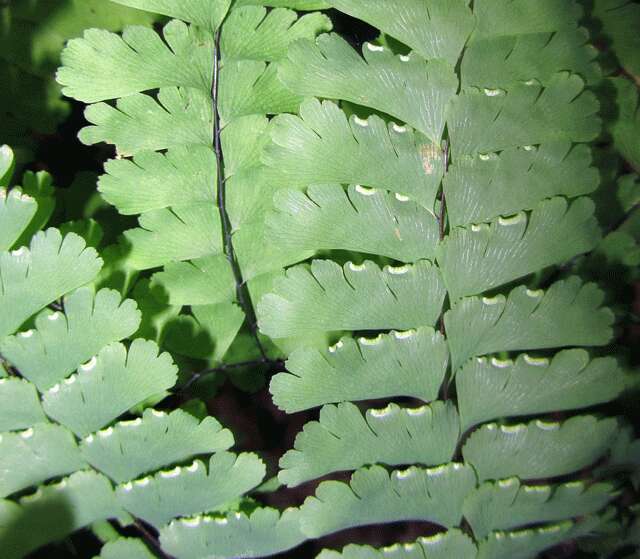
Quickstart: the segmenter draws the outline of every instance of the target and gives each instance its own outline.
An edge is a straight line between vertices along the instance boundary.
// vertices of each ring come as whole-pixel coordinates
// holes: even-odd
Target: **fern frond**
[[[133,300],[123,300],[118,292],[112,290],[104,289],[95,294],[88,288],[81,288],[63,298],[64,314],[58,311],[41,313],[35,320],[35,329],[6,338],[0,342],[0,350],[20,371],[23,376],[36,385],[40,391],[44,391],[61,382],[72,372],[110,343],[119,341],[131,335],[137,330],[140,323],[140,313]]]
[[[473,557],[531,557],[554,544],[588,533],[607,520],[599,514],[617,494],[611,485],[594,486],[593,497],[570,482],[536,500],[523,490],[520,498],[500,500],[511,483],[574,475],[607,456],[619,424],[614,418],[576,415],[555,424],[541,418],[545,413],[586,408],[615,399],[628,383],[617,362],[571,346],[604,346],[612,338],[613,313],[602,306],[604,295],[596,286],[558,272],[543,291],[544,271],[593,250],[601,241],[592,202],[582,196],[594,191],[599,180],[586,145],[600,134],[599,106],[594,94],[584,88],[600,79],[595,54],[578,22],[582,12],[577,3],[509,1],[444,2],[332,0],[330,4],[381,29],[377,44],[365,43],[362,56],[335,34],[295,43],[279,70],[280,79],[295,93],[338,101],[305,100],[298,116],[276,116],[262,160],[291,189],[277,193],[268,233],[277,246],[313,249],[325,259],[289,268],[257,305],[260,330],[274,339],[303,334],[374,331],[378,338],[355,340],[346,335],[327,350],[293,342],[285,373],[275,376],[270,386],[277,405],[291,413],[323,404],[319,422],[308,423],[281,462],[280,479],[292,485],[336,471],[353,468],[357,489],[336,481],[322,482],[301,509],[301,529],[312,538],[359,525],[421,519],[454,528],[469,514],[475,545],[463,552]],[[435,492],[421,488],[387,490],[390,474],[378,466],[358,471],[363,465],[431,464],[428,457],[412,453],[418,440],[422,451],[442,449],[437,469],[406,471],[469,472],[468,481],[452,483],[434,518],[423,510]],[[410,432],[399,419],[405,412],[395,404],[363,414],[347,401],[410,396],[430,402],[428,409],[450,409],[436,397],[455,402],[462,422],[443,441],[444,430]],[[429,349],[398,353],[402,338],[411,339],[411,332],[385,334],[392,329],[416,329],[428,333],[442,311],[440,327],[449,353],[424,356]],[[420,278],[423,293],[377,288],[387,270],[402,278],[424,266],[438,281]],[[352,548],[346,557],[422,556],[421,548],[382,550]],[[384,262],[387,257],[407,264],[381,270],[371,263],[338,265],[348,258],[358,263],[364,256]],[[560,349],[553,357],[514,355],[510,352]],[[411,213],[398,216],[396,201],[411,205]],[[464,464],[454,465],[456,447],[461,448]],[[518,416],[528,416],[524,425],[512,423]],[[422,379],[424,390],[416,390],[415,378]],[[365,204],[383,209],[374,214]]]
[[[280,461],[281,470],[279,474],[279,480],[291,487],[336,471],[357,469],[362,466],[378,463],[394,466],[416,463],[430,466],[445,463],[452,459],[460,432],[460,421],[455,407],[441,402],[417,408],[403,408],[391,403],[386,409],[369,409],[364,416],[355,405],[348,402],[335,406],[324,406],[320,413],[319,422],[308,422],[302,431],[297,435],[293,450],[288,451]]]
[[[593,463],[607,451],[618,426],[614,418],[597,419],[593,416],[576,416],[562,423],[536,420],[526,424],[502,425],[491,423],[483,425],[470,436],[462,450],[464,458],[473,465],[480,481],[518,476],[522,479],[536,479],[560,476],[575,472]],[[585,433],[589,434],[588,438],[583,437]]]
[[[226,450],[232,446],[234,442],[232,433],[221,426],[215,418],[209,416],[200,422],[193,416],[179,409],[168,414],[147,408],[137,419],[118,422],[107,431],[89,435],[82,440],[80,447],[83,456],[86,461],[118,483],[126,482],[137,478],[141,475],[165,466],[186,461],[194,456]],[[144,448],[144,453],[139,452]]]
[[[375,344],[365,338],[355,339],[346,336],[327,350],[300,347],[291,353],[286,364],[287,371],[274,376],[270,385],[275,404],[289,414],[324,404],[348,400],[355,401],[397,396],[409,396],[428,402],[435,399],[445,375],[449,356],[444,337],[431,328],[423,327],[414,330],[380,335]]]

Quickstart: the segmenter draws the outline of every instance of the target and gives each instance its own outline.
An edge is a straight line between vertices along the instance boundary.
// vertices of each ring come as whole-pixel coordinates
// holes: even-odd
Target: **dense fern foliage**
[[[627,403],[637,399],[634,357],[621,342],[630,312],[618,289],[637,280],[639,135],[637,86],[623,74],[640,74],[638,43],[621,22],[640,18],[637,4],[603,0],[588,5],[566,0],[117,0],[105,23],[66,43],[56,78],[65,96],[87,105],[80,141],[86,145],[107,144],[114,152],[98,182],[99,197],[60,218],[49,174],[27,172],[17,187],[14,152],[5,145],[0,152],[0,557],[17,559],[84,529],[102,541],[101,559],[298,557],[329,559],[532,559],[552,549],[607,558],[637,552],[640,449]],[[254,391],[270,373],[269,393],[282,412],[310,416],[276,470],[257,452],[232,450],[237,436],[208,413],[206,403],[224,381]],[[345,545],[325,544],[325,537],[359,527],[413,525],[411,540],[391,530],[379,549],[366,539]],[[331,29],[336,12],[373,31],[376,38],[355,46]],[[20,145],[26,123],[11,123],[7,138]],[[279,496],[295,506],[273,508]]]

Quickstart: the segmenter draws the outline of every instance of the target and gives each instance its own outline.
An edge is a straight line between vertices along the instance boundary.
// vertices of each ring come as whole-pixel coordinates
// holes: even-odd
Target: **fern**
[[[409,521],[435,525],[438,534],[378,549],[361,544],[320,552],[320,559],[362,559],[432,557],[471,559],[532,558],[552,547],[576,541],[612,552],[615,535],[633,546],[634,510],[620,497],[638,476],[638,445],[627,422],[607,406],[634,383],[625,361],[613,355],[614,315],[592,269],[600,253],[613,260],[633,235],[623,230],[603,236],[598,222],[615,223],[605,207],[591,146],[605,126],[622,156],[635,163],[636,90],[620,78],[610,80],[626,113],[615,123],[605,118],[593,89],[604,83],[578,2],[511,0],[271,0],[113,0],[151,21],[162,15],[163,28],[133,25],[119,33],[91,28],[65,46],[57,79],[67,96],[88,104],[80,140],[89,145],[108,142],[117,151],[98,183],[101,196],[121,214],[136,217],[139,225],[98,255],[100,232],[90,221],[69,222],[44,230],[53,212],[52,189],[47,174],[26,174],[21,187],[13,186],[13,153],[0,149],[0,356],[0,540],[5,558],[18,558],[87,527],[103,540],[101,559],[262,557],[295,550],[301,543],[353,528]],[[219,376],[235,367],[255,374],[278,368],[269,385],[275,404],[288,414],[320,408],[280,460],[277,479],[263,485],[268,468],[256,453],[233,453],[234,436],[197,401],[182,399],[202,375],[190,376],[196,363]],[[323,10],[331,6],[378,29],[380,37],[358,50],[334,32]],[[310,482],[347,471],[348,482],[325,478],[302,504],[282,510],[263,505],[261,493]],[[634,68],[628,38],[615,38],[624,68]],[[592,15],[617,28],[608,2],[596,2]],[[619,189],[627,211],[634,205],[632,176]]]

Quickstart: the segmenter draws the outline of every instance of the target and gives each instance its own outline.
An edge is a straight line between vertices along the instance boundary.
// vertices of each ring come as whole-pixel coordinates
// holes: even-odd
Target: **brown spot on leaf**
[[[434,162],[441,160],[441,155],[440,148],[435,144],[423,144],[420,149],[420,151],[423,167],[425,174],[429,175],[433,174],[434,170]]]

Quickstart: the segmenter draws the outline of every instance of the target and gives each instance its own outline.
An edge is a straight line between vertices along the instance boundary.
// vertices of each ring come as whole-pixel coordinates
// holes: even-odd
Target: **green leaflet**
[[[264,61],[249,60],[231,61],[220,70],[220,98],[219,109],[222,126],[226,125],[233,119],[244,116],[258,114],[275,114],[283,112],[295,112],[301,101],[301,97],[284,87],[277,74],[277,63],[267,65]]]
[[[215,30],[222,22],[231,4],[231,0],[218,0],[211,2],[207,0],[113,0],[114,2],[139,9],[180,19],[192,23],[209,30]]]
[[[326,350],[299,348],[290,354],[286,364],[287,371],[274,376],[270,385],[270,390],[276,405],[288,413],[292,413],[331,402],[365,400],[402,395],[421,399],[427,402],[435,399],[445,374],[448,360],[448,351],[442,335],[427,327],[381,335],[374,339],[345,337]]]
[[[209,146],[211,133],[211,104],[207,94],[197,90],[186,90],[178,88],[161,88],[158,93],[156,102],[153,97],[142,94],[135,94],[119,99],[114,106],[104,103],[99,103],[86,107],[85,117],[92,125],[82,129],[79,134],[79,138],[83,143],[91,145],[103,142],[113,143],[120,155],[129,156],[141,151],[166,149],[194,144],[205,144]]]
[[[576,416],[562,423],[548,422],[537,420],[527,424],[507,425],[488,424],[475,431],[469,438],[462,449],[466,461],[473,465],[479,480],[498,479],[515,476],[525,479],[536,479],[560,476],[574,472],[591,465],[606,452],[618,427],[615,419],[609,418],[599,420],[592,416]]]
[[[126,510],[159,528],[174,518],[180,516],[188,516],[221,508],[226,504],[233,501],[260,484],[265,474],[265,466],[256,454],[236,454],[222,452],[212,455],[207,468],[201,461],[197,460],[187,467],[161,471],[152,477],[146,477],[118,486],[115,491],[119,501]]]
[[[55,385],[43,395],[43,407],[48,416],[68,427],[77,435],[83,437],[105,426],[132,407],[146,399],[172,387],[175,383],[177,370],[169,355],[165,353],[158,354],[158,348],[155,343],[137,338],[127,351],[122,344],[114,343],[102,349],[98,355],[85,364],[80,366],[78,373],[73,375],[60,384]]]
[[[35,384],[41,392],[47,390],[64,379],[108,344],[122,340],[135,332],[140,324],[140,314],[134,301],[127,299],[123,301],[119,293],[115,291],[104,289],[95,294],[88,288],[82,288],[64,297],[64,313],[47,311],[36,318],[35,329],[4,339],[0,344],[1,351],[20,371],[23,376]]]
[[[165,265],[164,270],[153,275],[151,286],[152,290],[159,290],[167,294],[169,303],[176,306],[189,305],[210,305],[231,300],[235,297],[235,284],[232,271],[225,255],[219,254],[195,259],[188,262],[172,262]]]
[[[348,402],[336,406],[328,405],[321,408],[319,422],[310,422],[305,425],[303,431],[297,435],[293,450],[288,451],[280,461],[279,480],[291,487],[335,471],[356,469],[367,464],[381,463],[393,466],[415,463],[430,465],[442,464],[452,459],[460,432],[459,418],[454,405],[438,402],[417,408],[402,408],[392,403],[384,409],[369,409],[364,416],[354,404]]]
[[[463,430],[482,422],[498,418],[588,407],[615,399],[625,387],[625,379],[614,358],[609,357],[590,360],[587,352],[580,349],[559,351],[552,359],[530,357],[526,354],[519,355],[515,361],[504,361],[494,358],[490,360],[484,357],[470,360],[456,374],[457,395]]]
[[[211,203],[199,203],[186,206],[179,206],[143,213],[139,220],[141,228],[131,229],[125,232],[125,238],[131,243],[130,262],[133,267],[141,270],[158,267],[166,262],[194,259],[222,253],[222,239],[219,213]]]
[[[458,464],[450,464],[430,469],[412,467],[406,470],[389,473],[383,468],[378,466],[356,471],[352,476],[350,484],[333,481],[325,481],[318,486],[315,497],[309,497],[300,509],[302,530],[311,537],[318,537],[356,526],[408,520],[433,522],[450,528],[461,520],[463,499],[475,485],[475,476],[471,467]]]
[[[170,149],[164,154],[153,152],[140,152],[131,159],[117,159],[108,161],[105,165],[106,174],[99,178],[99,189],[107,201],[116,207],[121,214],[131,215],[176,206],[210,203],[215,199],[216,161],[214,152],[210,147],[202,145],[181,146]]]
[[[72,473],[86,466],[74,438],[70,431],[58,425],[40,423],[24,431],[12,433],[2,433],[0,440],[0,494],[2,498],[52,478]]]
[[[640,168],[640,148],[638,144],[638,136],[640,129],[640,97],[637,86],[629,80],[624,78],[609,78],[606,83],[614,88],[616,93],[616,106],[617,114],[615,119],[609,126],[616,150],[620,152],[621,156],[627,160],[636,171]]]
[[[399,0],[393,4],[393,16],[390,17],[389,4],[383,0],[330,0],[331,5],[352,16],[366,21],[397,39],[414,50],[427,60],[441,58],[454,65],[457,61],[461,51],[475,23],[474,18],[465,0],[437,0],[426,3],[418,0]]]
[[[180,315],[169,323],[164,333],[164,345],[173,352],[214,363],[221,362],[244,322],[244,315],[240,307],[234,303],[227,303],[191,307],[192,316],[184,314]]]
[[[509,87],[519,82],[538,82],[543,85],[549,84],[557,73],[565,71],[570,68],[590,84],[597,82],[601,73],[595,61],[597,50],[588,43],[589,33],[583,28],[575,28],[549,33],[541,33],[501,35],[475,40],[465,49],[461,70],[463,88],[484,87],[492,89]]]
[[[252,558],[279,553],[299,545],[305,538],[299,529],[299,509],[288,509],[281,513],[273,508],[258,508],[249,515],[238,512],[216,517],[208,516],[177,520],[160,529],[160,541],[163,547],[168,553],[186,559],[203,559],[207,557],[239,557]]]
[[[581,482],[571,482],[558,485],[524,485],[515,477],[495,483],[485,483],[472,492],[465,501],[464,513],[472,528],[475,536],[479,539],[486,537],[491,531],[511,529],[533,523],[558,521],[574,517],[583,517],[601,510],[615,495],[612,484],[600,483],[588,486]]]
[[[236,6],[253,5],[260,5],[274,7],[285,7],[300,11],[309,10],[319,10],[328,8],[330,6],[323,0],[237,0]]]
[[[569,206],[563,198],[555,198],[541,203],[528,216],[523,211],[510,218],[500,218],[492,223],[453,229],[438,248],[438,263],[442,271],[443,279],[453,301],[460,297],[474,295],[502,285],[545,267],[563,262],[579,254],[588,252],[595,247],[600,237],[600,230],[593,214],[594,204],[589,198],[579,198]]]
[[[457,370],[469,357],[505,351],[550,348],[577,345],[605,345],[612,336],[613,313],[608,309],[601,307],[604,295],[595,284],[583,284],[576,276],[555,283],[546,291],[539,290],[533,291],[521,286],[511,291],[507,297],[500,295],[492,298],[478,297],[462,299],[450,310],[445,313],[444,318],[452,359],[453,371]]]
[[[350,187],[346,193],[340,185],[310,186],[306,194],[293,190],[281,190],[275,194],[274,203],[277,212],[268,218],[271,238],[281,246],[312,250],[323,250],[340,249],[387,256],[405,262],[412,262],[433,257],[438,240],[438,226],[436,218],[422,207],[411,201],[384,191],[365,189],[360,186]]]
[[[56,203],[54,197],[55,192],[52,184],[53,180],[50,174],[44,171],[40,171],[36,173],[27,170],[22,177],[22,193],[33,198],[37,204],[37,211],[29,224],[15,243],[15,246],[25,246],[29,244],[34,235],[46,226],[54,211]],[[64,233],[62,225],[59,232]]]
[[[533,5],[526,0],[481,0],[474,4],[474,12],[478,22],[472,39],[505,35],[523,35],[533,33],[547,33],[575,28],[578,20],[582,13],[582,9],[576,1],[570,0],[565,3],[559,3],[554,0],[542,0]]]
[[[431,211],[444,168],[440,148],[422,135],[404,126],[387,124],[379,117],[374,115],[365,120],[352,116],[349,120],[333,102],[304,101],[300,108],[300,117],[281,115],[274,118],[271,127],[272,144],[265,148],[263,160],[292,185],[305,184],[342,183],[359,184],[369,187],[386,189],[397,194],[400,201],[410,197]],[[384,166],[377,164],[382,160],[386,162]],[[331,165],[325,165],[324,161],[332,161]]]
[[[576,75],[556,74],[544,88],[538,85],[522,83],[511,86],[506,92],[500,89],[467,90],[453,99],[448,123],[453,153],[459,155],[493,152],[507,148],[561,141],[585,142],[595,139],[601,127],[596,114],[600,106],[592,92],[583,92],[584,81]]]
[[[40,487],[35,493],[23,497],[17,502],[6,500],[0,501],[0,538],[3,544],[3,558],[12,559],[20,559],[30,552],[45,544],[62,539],[71,533],[98,520],[120,517],[123,513],[116,501],[114,492],[107,478],[97,473],[81,471],[55,484]]]
[[[282,338],[306,332],[326,332],[344,330],[408,329],[421,326],[432,326],[440,312],[444,295],[444,289],[437,269],[427,261],[421,261],[412,266],[408,265],[398,268],[386,266],[383,270],[369,260],[362,265],[346,264],[343,268],[329,260],[313,260],[311,267],[299,266],[288,269],[286,276],[274,285],[274,292],[265,296],[258,305],[258,314],[261,331],[275,338]]]
[[[54,300],[95,278],[101,267],[101,262],[94,249],[88,248],[80,237],[72,233],[63,238],[57,230],[49,229],[34,235],[29,248],[22,247],[15,252],[0,252],[0,283],[2,290],[0,297],[0,308],[4,309],[0,316],[0,339],[16,330],[29,317]]]
[[[346,100],[390,114],[422,132],[433,142],[439,142],[444,128],[448,102],[455,96],[458,81],[451,65],[441,60],[426,61],[416,54],[397,56],[383,47],[367,43],[363,49],[364,59],[343,39],[334,34],[320,36],[315,43],[304,41],[293,44],[289,51],[288,60],[283,63],[279,74],[284,84],[300,95],[307,96],[312,95],[333,99]]]
[[[143,474],[161,467],[185,461],[197,455],[225,450],[233,445],[233,435],[212,417],[207,417],[201,422],[191,415],[179,409],[168,414],[147,408],[142,416],[132,420],[119,422],[110,429],[85,437],[80,446],[83,457],[94,467],[111,477],[115,482],[120,483],[132,480]],[[141,448],[145,449],[145,453],[140,453]]]
[[[0,186],[4,188],[8,186],[15,170],[15,156],[13,150],[7,145],[5,144],[0,146]]]
[[[590,193],[598,187],[599,179],[596,169],[591,167],[592,161],[591,153],[587,146],[562,142],[541,144],[537,149],[533,147],[504,149],[500,154],[491,153],[459,158],[451,165],[443,183],[446,196],[448,216],[453,227],[492,220],[500,215],[507,216],[522,210],[533,210],[545,199],[560,195],[571,198]]]
[[[275,9],[268,12],[264,7],[248,6],[234,9],[230,12],[221,31],[221,48],[226,60],[237,59],[268,61],[276,61],[285,57],[290,43],[300,39],[312,39],[321,31],[329,31],[331,27],[331,22],[324,14],[314,13],[298,18],[294,11],[286,9]]]
[[[636,76],[640,74],[640,40],[634,30],[640,22],[640,8],[634,3],[621,0],[594,0],[592,8],[592,16],[599,24],[599,33],[607,43],[623,67],[631,74]]]
[[[30,428],[37,423],[42,423],[46,421],[35,386],[29,382],[25,380],[17,378],[0,378],[0,432],[11,431]]]
[[[21,188],[17,187],[10,190],[4,188],[0,188],[0,250],[5,251],[11,249],[27,227],[36,214],[38,205],[34,198],[22,192]]]
[[[454,529],[428,537],[421,537],[413,543],[397,544],[378,549],[367,546],[347,545],[341,552],[325,550],[319,555],[317,559],[425,559],[449,559],[454,557],[458,559],[475,559],[477,551],[475,546],[470,538],[458,530]]]
[[[103,546],[100,555],[94,559],[153,559],[154,556],[143,543],[139,540],[131,538],[121,538],[107,543]]]
[[[140,26],[125,28],[122,36],[98,29],[87,30],[82,39],[70,40],[62,54],[62,66],[58,72],[57,79],[62,86],[64,94],[87,103],[122,97],[143,91],[164,87],[185,87],[206,90],[211,82],[212,65],[210,60],[213,43],[210,34],[173,19],[163,30],[162,39],[154,30]]]
[[[500,531],[491,533],[487,538],[479,542],[477,559],[525,559],[537,556],[541,552],[564,541],[575,539],[588,533],[596,528],[602,521],[599,517],[590,516],[578,522],[567,521],[529,529],[507,532]]]

